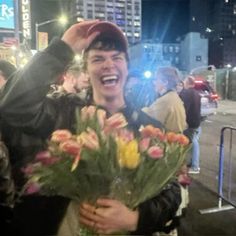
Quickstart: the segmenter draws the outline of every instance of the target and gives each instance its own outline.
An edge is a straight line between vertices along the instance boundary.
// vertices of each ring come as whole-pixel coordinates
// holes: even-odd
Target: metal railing
[[[232,197],[232,193],[236,192],[236,188],[232,186],[236,184],[236,175],[233,175],[233,171],[236,171],[236,157],[234,160],[233,153],[233,148],[236,148],[232,145],[234,144],[233,139],[233,134],[236,134],[236,128],[227,126],[226,126],[221,129],[220,142],[219,162],[218,179],[218,206],[213,208],[205,209],[198,211],[202,214],[204,214],[216,212],[233,209],[236,207],[236,200],[234,201]],[[226,164],[225,151],[225,132],[229,130],[229,134],[228,141],[229,147],[227,155],[227,162]],[[226,204],[227,205],[223,205],[223,200]]]

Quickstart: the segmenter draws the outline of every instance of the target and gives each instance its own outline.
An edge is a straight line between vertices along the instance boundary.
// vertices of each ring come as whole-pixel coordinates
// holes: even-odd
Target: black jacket
[[[53,84],[71,61],[74,55],[70,48],[62,40],[54,40],[45,51],[39,52],[23,70],[18,72],[15,77],[8,82],[0,100],[0,111],[4,120],[9,124],[22,130],[30,135],[34,135],[41,138],[47,138],[53,130],[60,128],[66,128],[73,131],[75,108],[84,106],[86,102],[69,95],[60,96],[56,98],[47,96],[51,84]],[[69,200],[60,197],[56,197],[56,201],[52,198],[33,196],[35,197],[26,197],[21,201],[16,209],[16,223],[19,227],[22,233],[17,235],[51,235],[55,234],[63,216]],[[164,230],[166,223],[174,217],[181,201],[180,188],[178,184],[172,183],[153,199],[146,201],[139,206],[140,216],[138,224],[138,228],[135,234],[151,234],[152,232]],[[157,127],[161,127],[160,123],[150,118],[141,111],[134,111],[128,106],[122,110],[128,121],[130,128],[137,130],[141,124],[145,125],[151,123]],[[26,218],[22,217],[22,213]]]
[[[188,126],[188,128],[197,128],[200,126],[201,118],[201,110],[200,112],[201,106],[201,99],[199,94],[194,88],[190,88],[188,89],[183,89],[180,93],[179,95],[182,100],[183,101],[186,113],[186,119]]]

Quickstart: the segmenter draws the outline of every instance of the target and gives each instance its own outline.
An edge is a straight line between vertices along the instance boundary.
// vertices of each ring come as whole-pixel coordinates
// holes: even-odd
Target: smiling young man
[[[124,88],[128,74],[127,59],[125,52],[117,50],[125,45],[120,45],[120,42],[115,39],[110,38],[106,37],[105,39],[102,35],[97,37],[97,38],[86,50],[84,54],[84,62],[85,60],[84,69],[89,76],[91,87],[92,87],[93,101],[98,105],[100,105],[108,109],[110,113],[118,112],[116,110],[125,106],[124,93]],[[107,48],[103,49],[102,42],[107,43]]]
[[[145,113],[131,109],[124,99],[124,88],[128,73],[128,43],[122,31],[114,23],[94,21],[85,21],[74,25],[66,31],[61,39],[54,40],[45,51],[39,52],[23,70],[16,75],[14,79],[9,82],[1,98],[0,111],[4,119],[9,123],[25,131],[41,137],[47,138],[53,130],[65,128],[74,131],[75,109],[80,108],[87,104],[94,104],[102,107],[110,114],[121,111],[127,119],[129,128],[136,131],[143,125],[151,124],[162,129],[161,123],[149,117]],[[136,209],[130,209],[120,202],[112,199],[98,199],[96,211],[101,213],[99,220],[94,213],[94,205],[82,204],[80,208],[80,222],[90,227],[96,226],[96,231],[102,234],[111,233],[124,230],[136,235],[151,234],[157,231],[164,231],[168,222],[174,218],[181,201],[180,186],[174,182],[167,185],[162,192],[152,199],[145,201]],[[91,83],[92,93],[91,99],[85,102],[80,100],[72,102],[65,96],[55,101],[46,96],[50,87],[73,59],[74,53],[83,53],[83,68]],[[17,224],[22,228],[23,235],[54,235],[58,230],[68,204],[68,199],[65,204],[61,202],[57,207],[53,204],[40,204],[41,208],[37,210],[37,206],[27,209],[27,219],[23,217],[17,217],[24,220]],[[66,233],[62,233],[59,235],[74,235],[73,229],[69,229]],[[65,221],[70,224],[77,222],[74,216],[73,220]],[[43,200],[52,202],[51,197]],[[22,212],[26,210],[21,206]],[[28,224],[32,225],[29,230]]]

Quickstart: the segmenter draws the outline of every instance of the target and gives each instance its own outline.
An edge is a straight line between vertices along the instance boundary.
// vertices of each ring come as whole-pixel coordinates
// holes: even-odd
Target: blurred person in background
[[[11,167],[8,149],[5,144],[2,140],[2,128],[3,124],[0,116],[0,228],[1,232],[5,232],[9,234],[10,227],[10,223],[12,218],[14,202],[15,198],[15,185],[12,176]],[[9,78],[15,73],[16,69],[14,65],[9,62],[4,60],[0,60],[0,90],[2,90],[6,83]]]
[[[63,81],[63,82],[60,89],[62,93],[64,91],[67,93],[79,93],[83,91],[81,90],[85,90],[88,89],[90,85],[89,82],[89,81],[85,73],[81,71],[81,69],[79,65],[77,64],[72,64],[64,74],[62,77]]]
[[[125,96],[127,103],[129,103],[134,109],[139,110],[145,106],[147,106],[151,104],[155,99],[155,92],[152,84],[151,79],[147,79],[143,77],[142,73],[140,71],[134,70],[129,73],[127,81],[125,88]]]
[[[188,136],[192,143],[191,156],[190,163],[188,164],[190,168],[189,169],[189,173],[192,174],[199,174],[200,172],[200,162],[199,164],[200,150],[199,141],[201,130],[200,124],[201,122],[201,98],[198,92],[194,89],[195,83],[195,78],[192,76],[187,76],[187,77],[184,82],[184,88],[179,94],[180,98],[183,100],[186,113],[186,119],[188,126],[188,127],[184,132],[186,136]]]
[[[153,80],[154,87],[158,98],[148,107],[144,107],[142,110],[152,117],[161,121],[164,125],[167,131],[181,133],[187,128],[185,108],[183,102],[180,98],[177,92],[177,85],[180,81],[180,77],[179,73],[177,69],[173,67],[159,67],[157,71]],[[182,216],[188,205],[189,201],[189,196],[187,187],[190,183],[190,179],[187,174],[187,170],[186,165],[183,165],[179,173],[178,179],[181,184],[181,194],[182,200],[181,204],[177,213],[178,216]],[[168,235],[177,235],[177,230],[175,229]],[[166,235],[165,233],[160,235]]]
[[[168,132],[169,131],[177,132],[178,133],[182,133],[187,127],[185,110],[184,107],[183,102],[179,97],[176,90],[176,86],[180,79],[179,74],[177,69],[173,67],[158,67],[154,80],[153,78],[153,83],[155,90],[159,97],[149,106],[142,109],[146,113],[153,118],[158,120],[163,123]]]
[[[2,89],[2,88],[6,83],[9,78],[16,72],[16,67],[12,64],[9,62],[5,60],[0,60],[0,89]]]

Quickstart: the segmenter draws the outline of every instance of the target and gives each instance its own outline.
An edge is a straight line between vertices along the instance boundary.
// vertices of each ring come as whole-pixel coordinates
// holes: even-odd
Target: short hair
[[[126,49],[127,48],[123,46],[125,45],[118,39],[109,37],[110,36],[105,36],[101,34],[102,35],[100,35],[94,39],[87,49],[85,49],[82,55],[82,64],[81,66],[84,72],[87,68],[87,60],[89,51],[93,49],[108,51],[113,50],[115,50],[126,53],[125,54],[125,55],[127,62],[129,62],[129,58],[128,53]]]
[[[172,89],[176,88],[177,84],[181,81],[179,71],[174,67],[159,67],[156,72],[156,79],[154,80],[160,80],[166,84],[167,89]]]
[[[5,80],[9,79],[10,76],[14,73],[15,73],[17,69],[16,68],[13,64],[5,60],[0,60],[0,71],[3,76],[4,76]]]
[[[195,78],[193,76],[189,75],[188,77],[187,75],[186,82],[189,86],[194,86],[195,84]]]
[[[73,62],[75,63],[71,64],[68,66],[66,71],[64,72],[67,73],[72,73],[70,74],[77,76],[75,75],[79,75],[82,71],[81,66],[80,67],[79,63]]]

